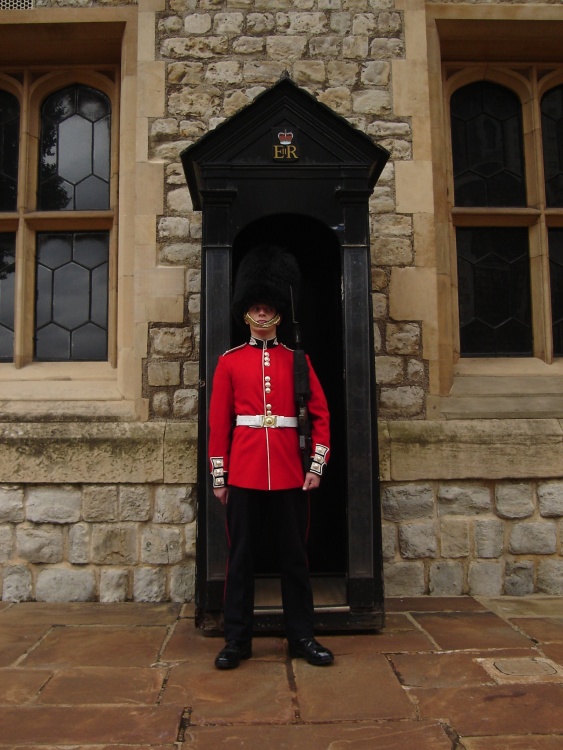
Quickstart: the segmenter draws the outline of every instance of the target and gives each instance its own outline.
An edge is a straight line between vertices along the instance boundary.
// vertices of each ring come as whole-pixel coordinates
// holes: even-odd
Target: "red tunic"
[[[209,414],[209,455],[215,487],[224,486],[223,473],[228,473],[227,484],[249,489],[278,490],[297,488],[303,486],[304,474],[296,427],[267,427],[233,426],[238,415],[248,416],[269,415],[295,417],[297,412],[294,397],[293,366],[293,351],[281,344],[265,347],[251,338],[250,342],[227,352],[219,358],[214,377]],[[320,383],[308,359],[311,396],[308,402],[315,462],[313,470],[320,475],[328,458],[330,433],[327,403]]]

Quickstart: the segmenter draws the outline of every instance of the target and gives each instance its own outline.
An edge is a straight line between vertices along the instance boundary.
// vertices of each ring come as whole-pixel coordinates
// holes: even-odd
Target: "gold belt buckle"
[[[276,427],[277,425],[277,416],[275,415],[263,415],[262,420],[262,426],[265,427]]]

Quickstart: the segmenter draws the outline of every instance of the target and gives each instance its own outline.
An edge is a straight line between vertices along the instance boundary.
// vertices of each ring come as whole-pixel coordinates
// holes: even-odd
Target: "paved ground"
[[[195,631],[191,605],[0,603],[0,749],[60,748],[206,750],[240,748],[278,750],[563,750],[563,597],[481,600],[466,597],[444,598],[388,599],[386,629],[378,634],[322,637],[337,655],[334,666],[316,669],[299,660],[289,660],[283,639],[264,637],[254,640],[255,657],[231,673],[214,670],[212,661],[222,642]]]

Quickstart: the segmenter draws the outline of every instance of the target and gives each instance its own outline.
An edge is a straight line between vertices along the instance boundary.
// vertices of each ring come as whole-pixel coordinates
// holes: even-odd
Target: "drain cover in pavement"
[[[563,668],[556,663],[543,657],[522,657],[518,658],[482,658],[476,659],[496,682],[501,683],[546,682],[563,682]]]

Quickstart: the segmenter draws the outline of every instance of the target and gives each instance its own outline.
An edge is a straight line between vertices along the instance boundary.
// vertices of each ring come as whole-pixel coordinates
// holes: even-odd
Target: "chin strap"
[[[276,314],[273,318],[265,322],[260,322],[253,319],[251,315],[247,311],[244,316],[244,319],[247,324],[251,323],[258,328],[263,329],[267,329],[276,326],[280,323],[281,319],[280,315]]]

